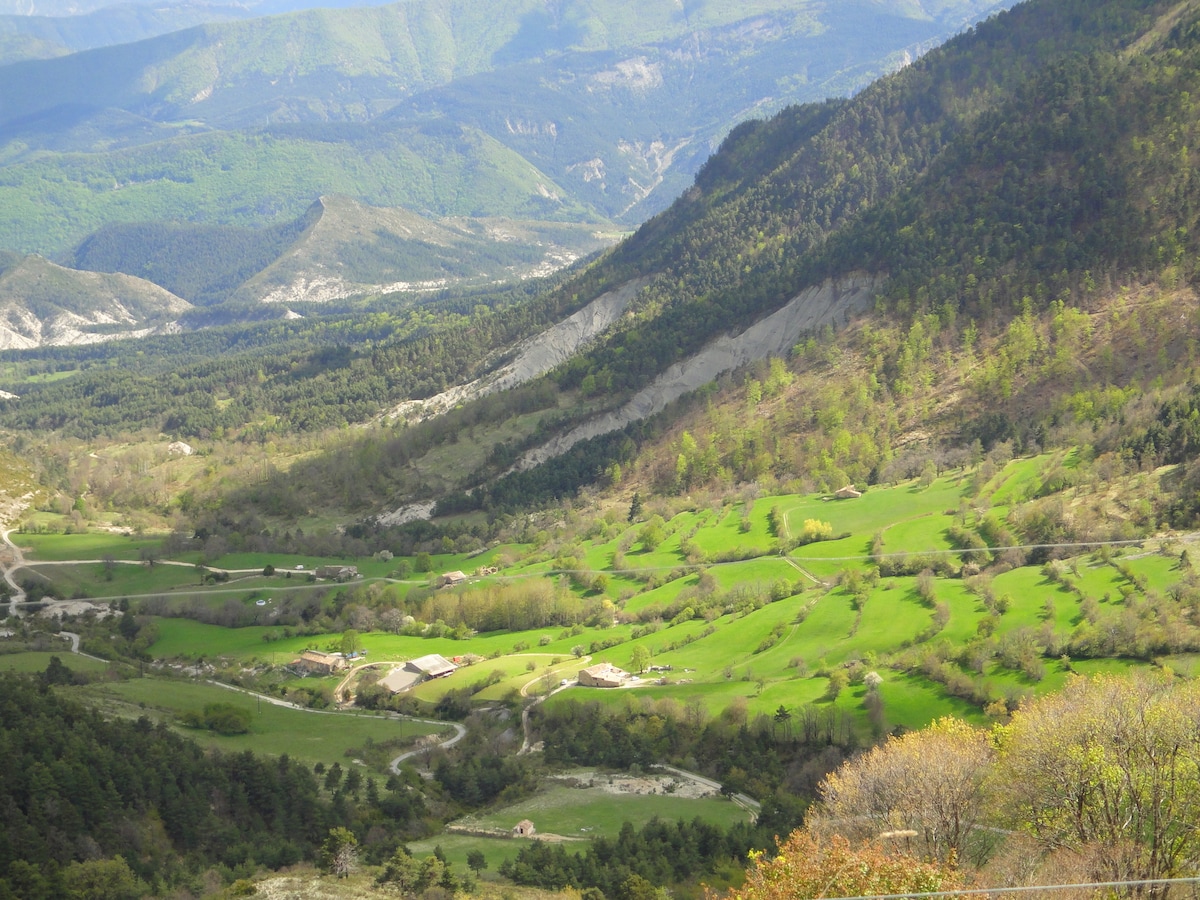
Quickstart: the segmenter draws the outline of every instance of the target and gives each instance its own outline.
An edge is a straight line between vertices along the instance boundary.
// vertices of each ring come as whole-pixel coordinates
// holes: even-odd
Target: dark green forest
[[[209,866],[250,873],[259,865],[278,867],[311,857],[331,826],[351,821],[345,798],[335,803],[322,798],[314,774],[285,758],[264,760],[249,753],[226,755],[209,753],[150,720],[108,720],[98,712],[61,697],[51,686],[56,669],[52,666],[41,679],[0,674],[0,743],[7,761],[7,774],[0,785],[4,824],[0,827],[0,897],[26,900],[66,897],[89,878],[89,870],[113,869],[157,892],[174,885],[186,885]]]

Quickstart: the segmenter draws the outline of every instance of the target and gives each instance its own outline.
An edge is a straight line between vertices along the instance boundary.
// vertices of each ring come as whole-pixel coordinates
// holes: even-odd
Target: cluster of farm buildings
[[[439,654],[430,654],[409,661],[394,669],[378,683],[394,693],[404,691],[424,680],[449,676],[463,664],[474,661],[458,657],[451,660]],[[329,676],[347,670],[358,654],[350,655],[307,648],[290,666],[297,672],[306,675]],[[609,663],[600,663],[581,670],[578,675],[578,684],[585,687],[608,688],[617,688],[638,680],[637,676],[631,674]]]

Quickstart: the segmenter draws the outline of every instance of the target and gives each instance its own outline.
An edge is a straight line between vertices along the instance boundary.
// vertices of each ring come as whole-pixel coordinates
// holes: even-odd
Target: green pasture
[[[143,549],[156,551],[162,539],[129,537],[105,532],[89,532],[80,534],[12,534],[11,539],[23,550],[29,562],[46,561],[101,560],[107,555],[119,560],[138,560]]]
[[[1156,553],[1151,555],[1143,553],[1131,554],[1125,559],[1135,574],[1145,579],[1147,590],[1165,594],[1172,586],[1179,583],[1186,573],[1180,566],[1178,556]]]
[[[690,821],[696,817],[726,827],[737,821],[748,821],[749,813],[731,801],[720,797],[687,798],[668,793],[636,793],[616,791],[617,779],[611,787],[606,785],[607,776],[597,773],[587,777],[591,787],[575,787],[553,782],[532,797],[463,822],[485,828],[509,830],[523,819],[531,819],[539,833],[586,838],[601,836],[616,837],[625,821],[639,828],[654,819]]]
[[[951,550],[946,534],[961,500],[974,489],[971,476],[952,472],[923,489],[916,481],[870,489],[857,500],[833,501],[813,496],[784,495],[758,498],[742,533],[742,504],[686,511],[666,523],[664,540],[651,552],[635,540],[625,554],[624,566],[661,577],[688,566],[679,549],[685,535],[712,557],[758,548],[753,559],[699,566],[735,612],[670,625],[667,621],[633,641],[629,635],[644,624],[629,623],[609,628],[560,627],[432,639],[373,632],[360,636],[371,660],[405,660],[434,652],[450,658],[474,653],[484,660],[445,679],[418,686],[412,695],[428,703],[498,672],[496,682],[475,694],[479,701],[496,701],[529,684],[535,694],[574,674],[585,663],[570,652],[579,645],[590,656],[629,669],[636,646],[649,649],[652,663],[674,667],[661,685],[649,674],[635,688],[616,691],[572,688],[547,702],[586,698],[617,704],[649,698],[695,699],[713,714],[740,697],[754,714],[822,700],[829,680],[807,674],[869,655],[879,658],[889,723],[915,726],[947,713],[981,717],[982,712],[945,696],[940,685],[888,669],[887,657],[914,643],[929,628],[935,607],[920,600],[913,577],[886,577],[872,588],[861,610],[854,609],[850,595],[833,585],[842,570],[869,567],[873,535],[881,532],[888,554]],[[289,661],[308,646],[336,650],[341,634],[282,638],[283,627],[228,630],[178,619],[163,619],[153,653],[159,657]],[[586,537],[560,548],[551,542],[534,554],[530,545],[493,548],[483,555],[441,554],[432,557],[432,574],[455,569],[470,571],[493,560],[519,560],[506,568],[509,575],[530,575],[555,568],[551,553],[574,555],[591,572],[611,568],[618,547],[644,526],[618,521],[594,523]],[[1022,627],[1038,631],[1046,626],[1047,599],[1053,602],[1052,626],[1060,634],[1069,634],[1079,622],[1079,597],[1047,579],[1039,566],[1025,566],[993,577],[990,589],[1007,605],[996,626],[999,639]],[[1128,565],[1151,591],[1164,592],[1182,577],[1177,556],[1137,549],[1102,564],[1089,557],[1074,561],[1080,576],[1065,575],[1089,596],[1111,595],[1114,613],[1126,580],[1115,566]],[[645,581],[611,572],[606,595],[627,597],[622,610],[648,620],[697,590],[703,576],[690,573],[647,590]],[[934,582],[935,603],[949,607],[950,619],[934,639],[955,648],[973,639],[987,610],[959,578],[938,578]],[[805,517],[827,521],[842,538],[797,547],[790,556],[795,563],[826,583],[818,586],[775,550],[767,519],[775,505],[786,513],[792,534],[802,529]],[[1010,503],[1036,490],[1048,467],[1064,460],[1047,456],[1010,463],[987,486],[999,500]],[[1040,683],[991,665],[986,676],[997,692],[1045,691],[1061,683],[1068,672],[1051,659]],[[219,561],[229,568],[257,569],[269,562],[278,569],[303,562],[307,573],[322,560],[236,553]],[[781,580],[803,587],[799,594],[753,609],[751,602]],[[835,701],[865,727],[866,717],[855,687]],[[364,576],[386,575],[398,562],[359,561]],[[236,585],[271,597],[266,583],[238,581]],[[591,643],[617,639],[618,644],[591,654]],[[216,604],[246,593],[211,596]],[[1003,507],[993,506],[991,514],[1003,517]]]
[[[495,872],[506,859],[514,858],[522,847],[526,846],[528,839],[516,838],[483,837],[474,835],[446,832],[424,840],[411,842],[406,845],[412,855],[421,860],[434,854],[435,848],[439,848],[458,873],[468,872],[467,856],[474,851],[482,852],[487,862],[487,867],[482,877],[487,878],[489,873]]]
[[[183,711],[201,710],[209,703],[229,703],[254,713],[250,733],[223,737],[207,730],[178,727],[179,732],[205,745],[231,752],[247,750],[275,755],[286,755],[310,764],[316,762],[349,764],[347,751],[364,746],[367,742],[406,741],[443,730],[440,726],[362,713],[301,710],[274,705],[251,695],[205,683],[148,677],[121,682],[90,685],[79,690],[100,706],[120,715],[136,716],[147,715],[164,722],[174,722]]]
[[[1095,560],[1091,557],[1080,557],[1072,561],[1079,574],[1068,572],[1066,577],[1089,597],[1102,602],[1107,594],[1109,600],[1121,598],[1120,586],[1125,580],[1115,568],[1106,563]]]
[[[997,599],[1008,597],[1009,609],[1000,616],[996,634],[1001,634],[1023,627],[1040,628],[1045,620],[1045,601],[1049,598],[1055,605],[1055,627],[1064,631],[1072,630],[1078,617],[1078,600],[1072,593],[1063,587],[1050,581],[1038,567],[1023,567],[1000,574],[992,582],[992,588]]]
[[[771,505],[779,505],[786,515],[790,532],[794,536],[802,532],[805,519],[812,518],[831,523],[835,535],[847,532],[864,535],[869,542],[874,532],[912,518],[956,509],[967,484],[960,475],[944,475],[927,488],[921,488],[915,480],[888,487],[872,487],[867,489],[860,498],[844,500],[827,500],[818,495],[804,497],[793,495],[775,498],[763,498],[758,503],[769,509]]]
[[[59,565],[33,565],[29,568],[50,583],[65,597],[115,598],[177,591],[182,588],[200,589],[198,574],[190,567],[163,565],[147,566],[141,563],[117,562],[110,566],[100,563],[87,563]]]
[[[767,520],[770,508],[768,498],[757,502],[749,518],[751,529],[745,533],[741,529],[743,504],[739,504],[730,508],[718,522],[702,529],[691,538],[691,542],[702,549],[711,559],[727,553],[739,555],[764,555],[771,552],[777,540],[769,531]]]
[[[628,600],[622,608],[628,613],[639,613],[654,606],[664,608],[672,603],[682,591],[695,586],[699,580],[699,576],[693,575],[682,578],[678,578],[650,590],[644,590]],[[610,583],[610,594],[613,587]]]
[[[858,629],[850,640],[854,649],[862,653],[870,652],[881,653],[890,652],[906,641],[912,641],[930,626],[932,610],[924,604],[916,590],[914,578],[896,578],[883,581],[872,590],[863,609]]]
[[[178,618],[158,618],[159,638],[149,649],[156,658],[226,657],[245,660],[274,658],[278,664],[308,648],[337,649],[342,634],[281,636],[284,630],[278,626],[253,626],[231,629]],[[493,632],[462,640],[417,637],[370,631],[359,636],[371,660],[406,660],[434,653],[449,657],[472,653],[488,658],[513,653],[517,644],[526,643],[530,649],[543,650],[537,643],[543,634],[557,635],[562,629],[542,629],[520,632]],[[597,636],[628,635],[628,625],[605,630],[590,629],[581,636],[564,638],[563,642],[587,644]],[[265,641],[263,635],[280,636],[277,640]]]
[[[952,550],[953,546],[948,538],[947,531],[954,521],[954,515],[939,514],[926,514],[900,522],[883,530],[884,552],[920,553]]]
[[[854,568],[864,569],[874,565],[870,557],[872,539],[871,535],[854,534],[847,538],[811,543],[796,548],[788,555],[805,569],[820,578],[827,580],[835,578],[843,569]]]
[[[947,624],[938,634],[939,639],[948,641],[953,644],[962,644],[968,642],[977,634],[978,624],[985,612],[981,599],[969,592],[961,581],[956,579],[936,579],[934,586],[934,594],[936,603],[944,603],[950,611],[950,618]]]
[[[980,709],[964,700],[947,696],[939,685],[919,675],[880,670],[884,680],[879,689],[883,704],[885,720],[890,727],[902,726],[912,729],[922,728],[938,718],[953,716],[977,724],[985,724],[987,720]],[[837,705],[861,716],[865,716],[861,709],[865,688],[858,686],[842,692]]]
[[[65,651],[25,651],[21,652],[0,654],[0,670],[7,670],[25,674],[38,673],[45,671],[52,657],[57,656],[66,667],[74,671],[86,673],[95,673],[107,671],[110,663]]]
[[[1013,460],[986,486],[993,506],[1006,505],[1023,501],[1035,495],[1041,485],[1043,473],[1053,458],[1053,453],[1035,457]]]
[[[473,695],[474,699],[482,701],[503,699],[511,690],[518,690],[534,681],[529,693],[535,695],[543,692],[541,683],[547,674],[551,674],[551,682],[556,688],[562,678],[571,678],[588,663],[567,654],[531,651],[482,661],[471,666],[460,668],[450,676],[425,682],[412,689],[411,695],[421,701],[434,704],[448,692],[480,684],[498,675],[498,681]],[[532,671],[528,667],[530,663],[534,664]]]

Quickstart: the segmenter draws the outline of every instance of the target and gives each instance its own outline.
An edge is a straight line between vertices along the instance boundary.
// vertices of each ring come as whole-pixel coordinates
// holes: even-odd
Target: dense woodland
[[[284,758],[269,760],[246,754],[227,756],[209,754],[167,728],[144,719],[134,722],[107,719],[97,712],[60,696],[50,684],[58,679],[52,666],[41,680],[0,674],[0,741],[10,765],[3,786],[4,825],[0,845],[0,896],[25,899],[89,896],[87,884],[105,874],[121,881],[125,897],[193,883],[210,867],[250,874],[259,865],[278,867],[312,857],[331,826],[352,822],[347,796],[333,802],[322,798],[313,774]]]

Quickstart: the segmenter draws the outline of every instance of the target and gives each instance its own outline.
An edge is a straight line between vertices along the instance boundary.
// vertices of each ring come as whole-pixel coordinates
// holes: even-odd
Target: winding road
[[[20,604],[25,602],[26,594],[16,580],[14,574],[17,570],[26,566],[22,551],[10,538],[10,534],[14,529],[5,526],[0,532],[4,549],[0,554],[0,563],[3,567],[3,579],[9,585],[10,607],[13,615],[19,617],[21,613]]]

